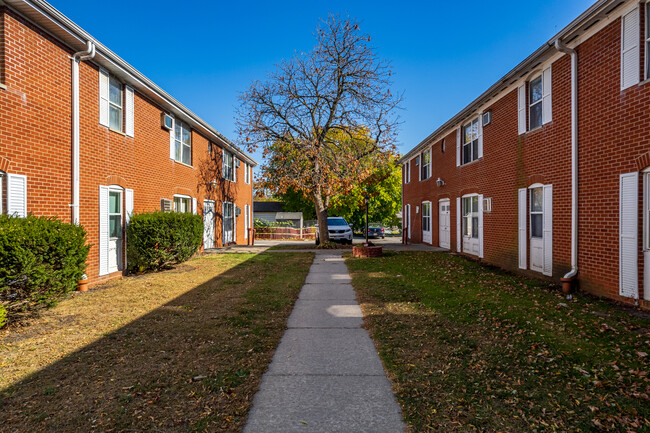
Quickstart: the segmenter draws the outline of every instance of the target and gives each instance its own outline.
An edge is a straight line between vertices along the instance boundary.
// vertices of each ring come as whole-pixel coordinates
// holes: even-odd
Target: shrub
[[[0,325],[41,308],[52,306],[66,293],[75,289],[85,270],[90,245],[86,245],[86,233],[83,227],[65,223],[55,218],[29,216],[22,218],[0,215]]]
[[[203,222],[201,216],[186,213],[170,212],[155,212],[132,215],[127,231],[127,253],[129,269],[137,271],[156,270],[168,268],[175,264],[189,259],[197,250],[201,244],[203,232]]]

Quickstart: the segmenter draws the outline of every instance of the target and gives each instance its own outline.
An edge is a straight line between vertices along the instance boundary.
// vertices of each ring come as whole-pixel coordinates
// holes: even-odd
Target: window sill
[[[638,84],[639,87],[643,86],[649,83],[650,83],[650,78],[648,78],[642,81]]]
[[[191,165],[189,165],[180,161],[176,160],[172,158],[169,159],[176,163],[186,167],[194,169],[195,168]]]
[[[469,166],[478,162],[484,159],[483,158],[483,157],[479,158],[478,158],[470,162],[462,164],[458,167],[464,167]]]
[[[0,89],[5,90],[7,90],[7,86],[4,84],[0,83]]]
[[[112,132],[116,133],[123,136],[127,136],[126,135],[124,132],[108,127],[107,128],[108,130]]]

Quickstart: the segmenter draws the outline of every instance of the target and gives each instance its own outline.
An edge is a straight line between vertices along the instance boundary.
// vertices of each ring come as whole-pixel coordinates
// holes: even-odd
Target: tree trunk
[[[321,196],[315,192],[314,197],[315,208],[318,222],[319,240],[321,244],[329,241],[329,234],[327,221],[328,213],[328,209],[325,205]]]

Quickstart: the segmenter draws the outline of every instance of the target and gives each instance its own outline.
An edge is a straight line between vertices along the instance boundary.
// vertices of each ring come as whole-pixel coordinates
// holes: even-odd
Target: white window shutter
[[[25,175],[12,174],[8,173],[7,176],[7,214],[25,218],[27,215],[27,188],[26,190],[27,178]]]
[[[639,63],[639,41],[640,37],[639,8],[637,7],[622,17],[621,54],[621,90],[625,89],[639,83],[640,68]]]
[[[459,126],[457,130],[456,139],[456,166],[460,166],[461,164],[461,126]]]
[[[99,123],[104,126],[109,126],[109,75],[107,71],[100,68],[99,71]]]
[[[248,218],[249,213],[249,207],[250,206],[246,205],[244,207],[244,238],[247,239],[248,239],[249,217]]]
[[[196,215],[198,211],[197,208],[197,200],[196,198],[192,198],[192,213]]]
[[[619,207],[620,211],[619,222],[619,293],[621,296],[638,299],[638,173],[634,172],[620,175],[620,203]]]
[[[407,235],[408,239],[411,239],[411,206],[409,203],[407,206]]]
[[[528,208],[526,198],[528,192],[528,188],[519,188],[519,258],[519,269],[526,269],[527,267],[526,263],[527,257],[526,257],[528,245],[527,246],[528,238],[526,232],[526,224],[528,212]]]
[[[233,154],[233,160],[232,158],[233,165],[232,163],[233,178],[233,182],[235,182],[237,181],[236,177],[237,171],[237,159]]]
[[[543,98],[542,101],[542,123],[545,124],[552,121],[552,80],[551,65],[549,67],[543,70],[542,77]]]
[[[543,236],[544,256],[543,275],[552,276],[553,246],[553,208],[552,204],[553,200],[552,195],[552,185],[543,185]]]
[[[175,135],[174,137],[175,131],[175,119],[173,119],[172,122],[172,127],[170,130],[170,159],[175,159]]]
[[[484,257],[483,248],[483,241],[484,237],[483,233],[484,227],[483,216],[484,218],[483,200],[484,196],[479,194],[478,198],[479,208],[479,216],[478,214],[479,222],[479,257],[482,258]]]
[[[134,210],[134,194],[133,189],[125,189],[125,221],[126,225],[124,235],[124,244],[125,242],[124,251],[124,255],[125,269],[128,263],[126,250],[127,252],[126,244],[128,241],[127,237],[130,220]]]
[[[125,86],[125,131],[126,135],[130,137],[134,137],[134,89],[129,86]]]
[[[461,252],[462,239],[461,232],[461,212],[462,214],[461,205],[461,198],[457,196],[456,201],[456,206],[457,234],[457,252]]]
[[[479,117],[478,119],[479,123],[478,130],[479,137],[478,138],[478,158],[482,158],[483,156],[483,117],[482,113],[479,113]],[[481,204],[481,209],[482,207],[482,202]]]
[[[99,186],[99,276],[107,275],[109,266],[108,262],[109,246],[109,188],[106,186]]]
[[[526,127],[526,87],[524,83],[518,87],[518,132],[520,135],[525,133],[527,128]]]

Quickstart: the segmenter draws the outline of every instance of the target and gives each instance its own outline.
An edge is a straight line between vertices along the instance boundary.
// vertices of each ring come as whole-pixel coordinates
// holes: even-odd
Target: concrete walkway
[[[244,433],[339,432],[399,433],[405,431],[400,411],[373,343],[366,330],[362,329],[362,316],[341,251],[318,251],[301,292],[287,323],[288,327],[274,356],[267,373],[263,376],[259,392],[255,396]]]

